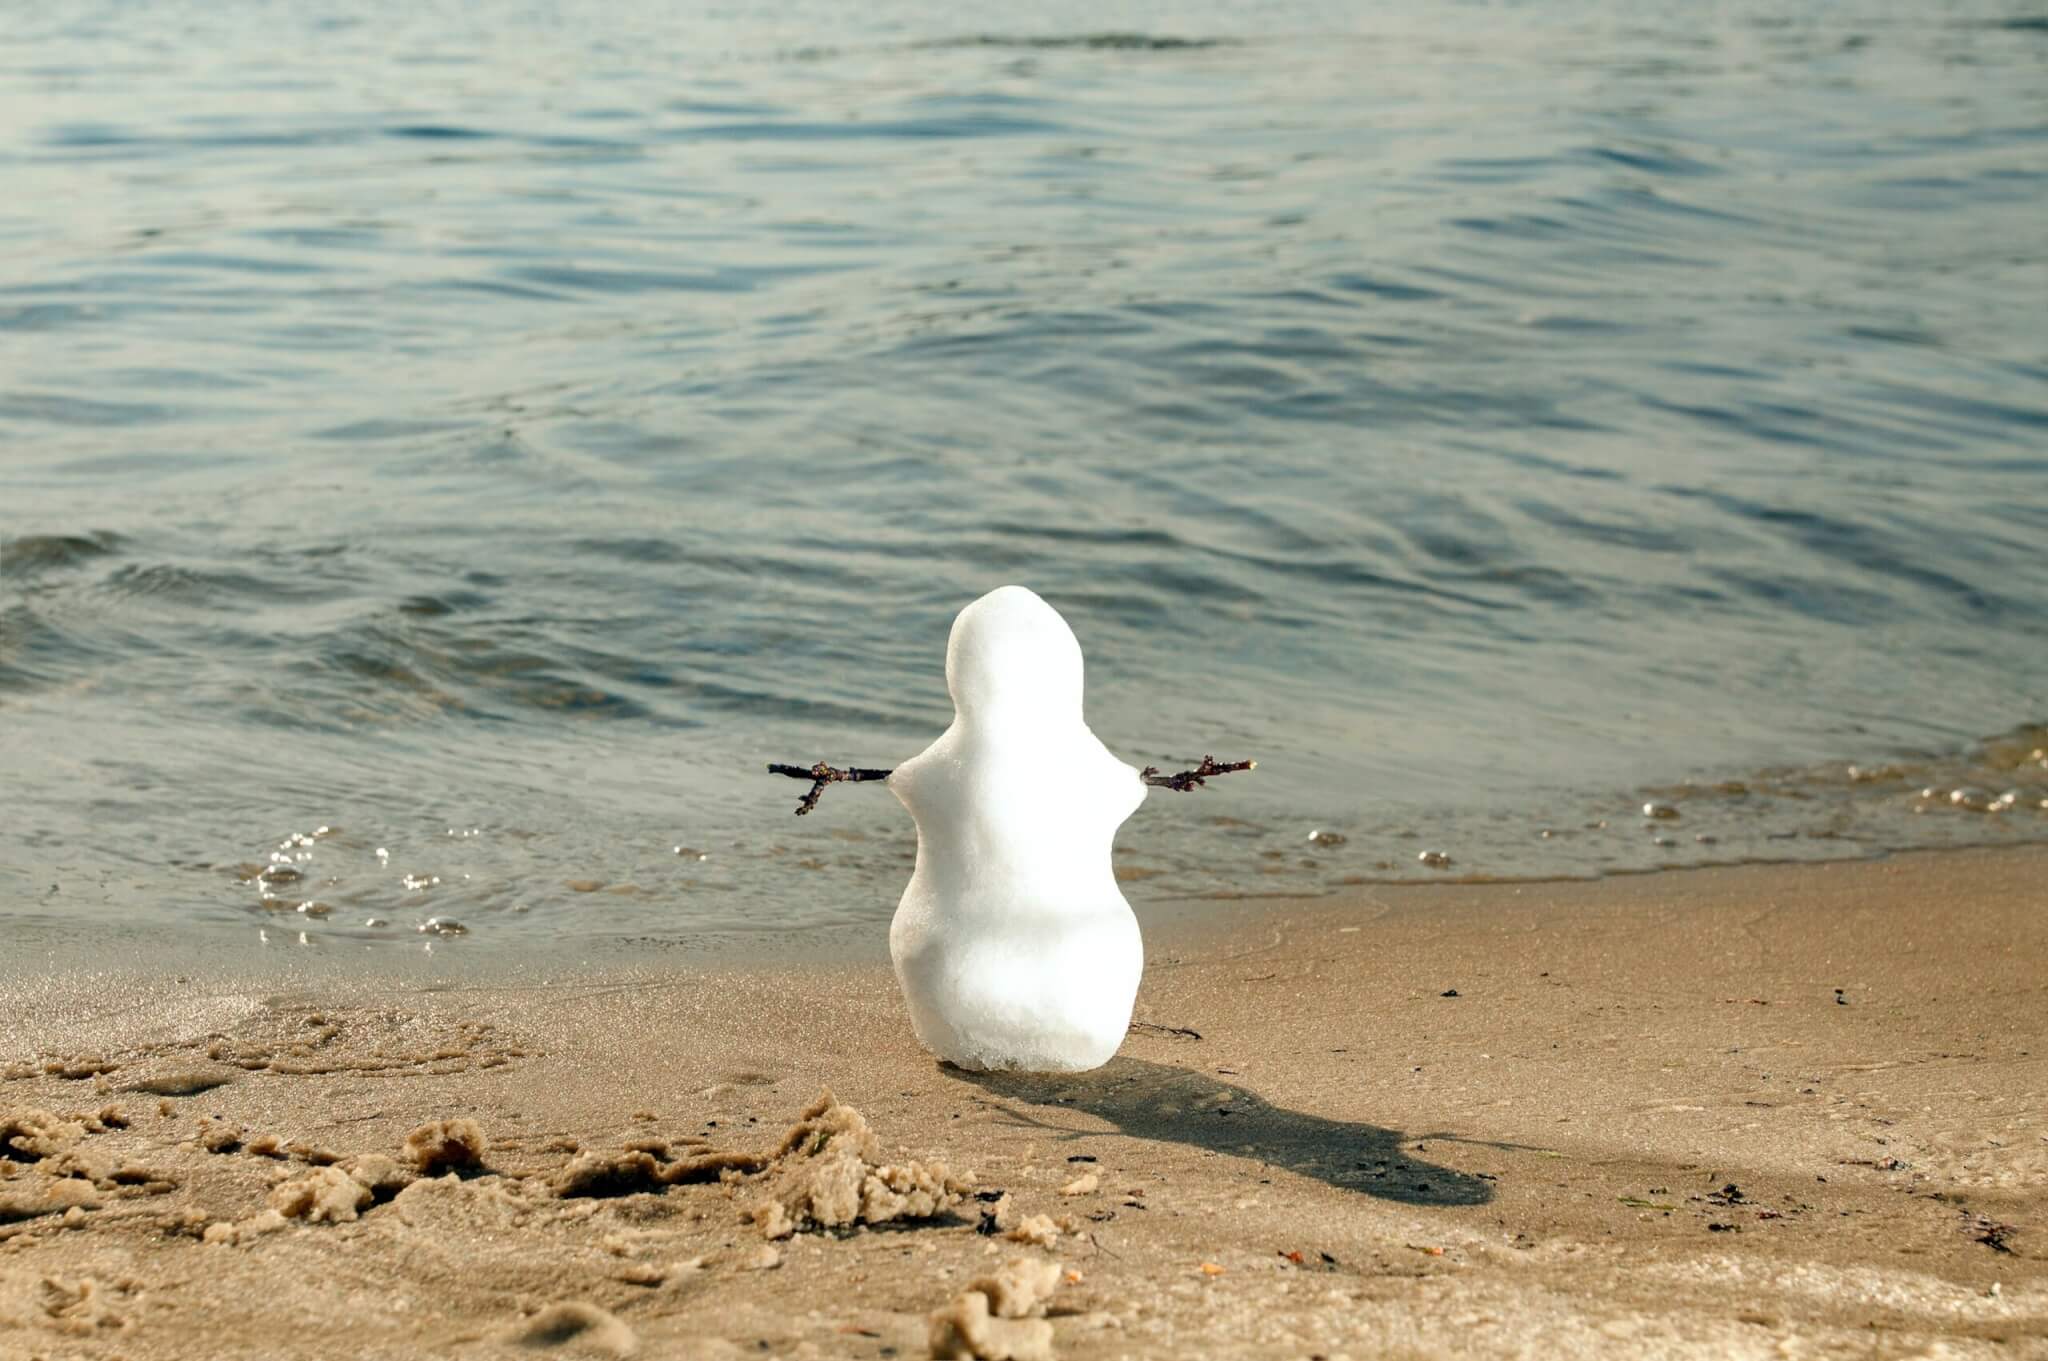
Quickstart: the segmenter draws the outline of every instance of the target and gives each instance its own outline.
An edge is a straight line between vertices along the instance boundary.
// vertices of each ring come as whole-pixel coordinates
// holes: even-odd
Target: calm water
[[[407,941],[434,915],[466,924],[462,944],[653,939],[884,919],[908,870],[909,824],[886,791],[839,787],[803,822],[766,760],[894,764],[946,724],[941,653],[952,612],[991,585],[1027,582],[1065,611],[1089,652],[1092,725],[1134,763],[1256,755],[1262,768],[1192,797],[1155,793],[1119,840],[1131,897],[1323,891],[1350,881],[1571,873],[2047,836],[2048,597],[2048,15],[2033,3],[1666,4],[1034,4],[993,32],[941,4],[667,6],[402,4],[88,3],[9,10],[0,73],[0,927],[91,938],[172,926],[293,944]],[[249,880],[281,855],[299,879]]]

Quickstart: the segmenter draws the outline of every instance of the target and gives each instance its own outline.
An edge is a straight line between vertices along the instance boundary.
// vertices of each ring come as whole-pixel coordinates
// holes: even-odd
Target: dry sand
[[[279,985],[203,978],[15,977],[0,998],[0,1357],[924,1356],[944,1347],[1065,1356],[2048,1356],[2048,850],[2030,849],[1823,866],[1742,868],[1565,884],[1376,889],[1348,901],[1240,904],[1206,925],[1153,926],[1138,1029],[1106,1069],[1075,1077],[976,1076],[940,1068],[917,1048],[881,958],[833,966],[695,969],[426,987],[390,977]]]

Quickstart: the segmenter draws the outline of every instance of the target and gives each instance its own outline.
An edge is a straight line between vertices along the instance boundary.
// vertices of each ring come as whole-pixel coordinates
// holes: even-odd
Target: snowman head
[[[947,684],[960,719],[966,723],[1037,721],[1082,721],[1083,657],[1077,638],[1059,613],[1029,589],[1011,584],[988,593],[960,611],[949,636],[946,666]]]

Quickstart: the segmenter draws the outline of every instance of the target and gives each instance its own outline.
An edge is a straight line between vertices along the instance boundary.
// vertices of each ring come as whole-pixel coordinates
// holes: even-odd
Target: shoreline
[[[57,967],[95,967],[108,951],[284,952],[301,945],[339,952],[406,952],[427,944],[471,956],[496,951],[544,958],[564,945],[593,963],[641,949],[718,963],[809,951],[835,956],[889,919],[915,856],[916,830],[890,797],[847,793],[805,824],[744,796],[753,821],[729,838],[699,824],[687,799],[673,814],[693,831],[609,823],[556,837],[510,823],[489,827],[335,825],[310,818],[249,839],[246,829],[220,843],[240,850],[95,872],[88,864],[0,863],[0,926],[15,949],[42,949]],[[1956,748],[1896,752],[1872,763],[1833,759],[1801,766],[1696,770],[1678,782],[1491,791],[1457,805],[1405,801],[1398,807],[1304,810],[1275,802],[1254,778],[1215,799],[1149,798],[1119,831],[1111,862],[1141,918],[1179,902],[1342,897],[1384,886],[1566,882],[1711,868],[1871,859],[1919,852],[2048,845],[2048,727],[2031,721]],[[426,938],[416,929],[453,918],[460,937]],[[290,876],[274,884],[263,875],[282,856]]]
[[[1841,1347],[1865,1354],[2021,1355],[2048,1348],[2048,847],[1532,883],[1372,886],[1340,899],[1259,900],[1250,914],[1195,906],[1151,918],[1138,1028],[1106,1069],[1072,1076],[969,1075],[937,1066],[915,1045],[881,949],[832,961],[693,964],[670,956],[623,968],[370,977],[343,969],[123,978],[101,971],[0,979],[0,1110],[87,1114],[113,1104],[127,1122],[76,1139],[71,1172],[10,1155],[0,1197],[78,1194],[77,1212],[0,1215],[0,1355],[330,1355],[533,1354],[515,1335],[555,1305],[596,1310],[547,1354],[923,1356],[927,1314],[1009,1257],[1055,1260],[1075,1275],[1052,1296],[1057,1355],[1776,1355]],[[762,1192],[755,1178],[568,1199],[551,1190],[577,1153],[620,1157],[629,1142],[748,1151],[769,1145],[824,1086],[862,1113],[891,1155],[944,1163],[1029,1216],[1070,1221],[1049,1249],[975,1232],[983,1202],[964,1200],[939,1222],[768,1241],[740,1216]],[[324,1156],[401,1155],[409,1130],[448,1116],[475,1118],[488,1144],[481,1171],[422,1181],[350,1218],[205,1244],[205,1225],[254,1223],[277,1181],[308,1175]],[[205,1152],[201,1121],[243,1132],[236,1150]],[[284,1156],[250,1153],[269,1134]]]
[[[282,916],[239,925],[199,919],[180,925],[39,918],[0,918],[10,950],[0,961],[0,999],[25,982],[78,973],[119,977],[123,986],[147,986],[156,975],[175,974],[221,983],[304,985],[348,979],[403,983],[564,980],[692,970],[797,968],[852,962],[887,965],[887,931],[900,886],[893,886],[871,918],[818,925],[705,930],[667,936],[629,928],[548,939],[465,932],[450,939],[411,931],[376,937],[338,934]],[[1341,913],[1377,903],[1381,895],[1418,901],[1599,887],[1606,884],[1735,874],[1818,871],[1832,867],[1912,862],[1920,858],[2048,854],[2048,829],[2040,838],[1886,847],[1819,858],[1755,858],[1698,864],[1609,868],[1595,874],[1507,875],[1449,870],[1424,879],[1357,876],[1315,889],[1230,889],[1145,897],[1147,873],[1119,882],[1150,944],[1233,929],[1245,913],[1328,910]],[[131,972],[136,957],[150,960],[149,976]]]

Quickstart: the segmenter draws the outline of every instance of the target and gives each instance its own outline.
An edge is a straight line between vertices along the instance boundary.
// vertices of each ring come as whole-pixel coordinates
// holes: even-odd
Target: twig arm
[[[1255,769],[1257,762],[1252,760],[1219,763],[1211,756],[1205,755],[1197,768],[1170,775],[1162,774],[1157,767],[1146,767],[1140,773],[1141,780],[1148,786],[1166,787],[1177,792],[1186,792],[1204,785],[1208,777]]]
[[[769,773],[813,781],[812,786],[794,810],[797,816],[806,815],[815,808],[826,785],[837,782],[861,782],[885,780],[892,774],[892,770],[850,767],[846,768],[834,768],[821,761],[807,768],[783,763],[769,763],[767,767]]]
[[[800,817],[815,809],[826,785],[842,782],[855,783],[886,780],[893,770],[854,767],[836,768],[821,761],[807,767],[784,763],[768,763],[767,770],[771,773],[791,778],[811,781],[811,786],[794,811]],[[1209,777],[1256,769],[1256,760],[1219,762],[1206,754],[1196,768],[1168,775],[1149,765],[1139,773],[1144,784],[1185,792],[1204,786]]]

